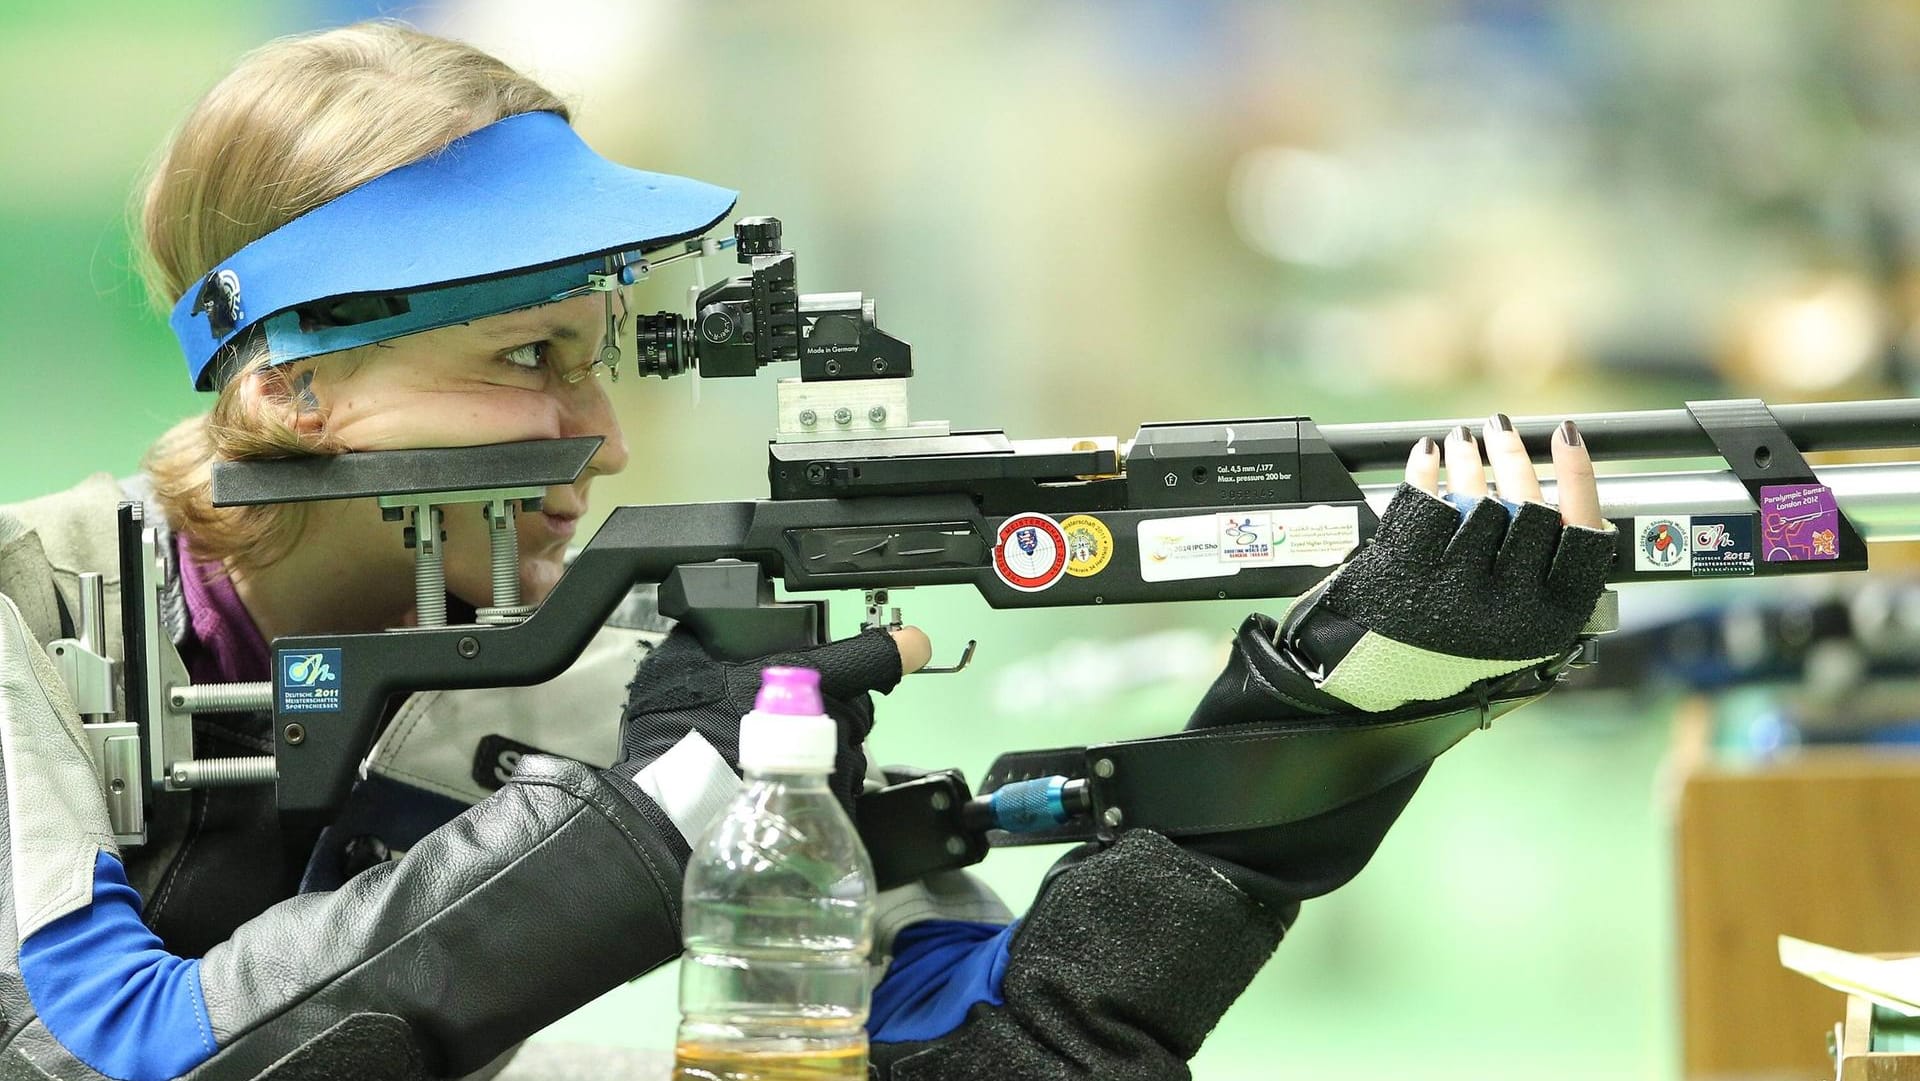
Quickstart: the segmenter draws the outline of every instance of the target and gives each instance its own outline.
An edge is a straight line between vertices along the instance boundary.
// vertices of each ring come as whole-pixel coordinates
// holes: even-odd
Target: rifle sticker
[[[1274,563],[1275,527],[1272,512],[1248,512],[1217,515],[1218,545],[1218,557],[1225,562],[1256,566],[1270,566]],[[1283,525],[1279,531],[1285,533]]]
[[[1066,571],[1069,557],[1068,541],[1060,525],[1047,515],[1026,513],[1010,517],[1000,526],[994,550],[994,569],[998,577],[1009,586],[1022,592],[1037,592],[1052,587]]]
[[[1160,582],[1231,576],[1238,573],[1242,564],[1230,562],[1221,557],[1220,520],[1229,516],[1209,514],[1174,518],[1142,520],[1137,527],[1141,579],[1148,582]]]
[[[1271,552],[1270,565],[1335,567],[1348,557],[1361,543],[1358,507],[1316,505],[1309,507],[1272,511],[1270,541]],[[1256,527],[1258,515],[1224,515],[1225,520],[1254,518]]]
[[[336,712],[340,710],[341,683],[343,665],[339,648],[304,652],[281,650],[277,655],[280,679],[277,683],[278,711],[282,713],[311,712]]]
[[[1114,546],[1111,532],[1105,524],[1098,519],[1087,515],[1074,515],[1064,519],[1059,523],[1065,537],[1068,556],[1066,573],[1076,577],[1090,577],[1104,570],[1112,557]]]
[[[1634,557],[1634,570],[1644,572],[1688,572],[1691,567],[1690,529],[1691,519],[1687,516],[1669,516],[1635,520],[1639,530]]]
[[[1833,560],[1838,558],[1839,510],[1829,487],[1815,484],[1765,486],[1761,487],[1761,506],[1763,523],[1764,559],[1768,562],[1815,560]]]
[[[1723,516],[1690,516],[1691,576],[1696,577],[1749,576],[1756,574],[1754,516],[1750,514]]]

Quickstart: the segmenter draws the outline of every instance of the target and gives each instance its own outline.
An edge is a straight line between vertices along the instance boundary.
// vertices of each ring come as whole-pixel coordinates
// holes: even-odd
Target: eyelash
[[[526,370],[536,370],[546,366],[545,352],[549,343],[545,341],[539,341],[520,346],[503,354],[503,361],[517,369]],[[518,359],[523,354],[530,354],[533,363],[525,363]]]

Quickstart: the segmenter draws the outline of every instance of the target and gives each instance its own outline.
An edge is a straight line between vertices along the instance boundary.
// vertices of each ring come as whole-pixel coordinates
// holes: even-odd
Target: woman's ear
[[[314,390],[314,370],[311,364],[298,362],[282,366],[260,366],[242,373],[239,391],[243,408],[258,420],[283,424],[304,439],[318,440],[325,427],[325,411]]]

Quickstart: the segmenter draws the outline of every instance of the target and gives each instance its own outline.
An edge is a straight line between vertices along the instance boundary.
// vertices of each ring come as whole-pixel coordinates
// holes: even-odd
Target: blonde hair
[[[387,20],[276,40],[254,51],[200,100],[160,152],[137,210],[141,269],[154,307],[165,313],[224,258],[293,218],[379,175],[432,154],[465,134],[509,116],[542,110],[570,117],[567,105],[551,92],[483,51]],[[243,382],[270,362],[258,335],[239,344],[239,374],[227,380],[210,412],[178,423],[151,447],[143,463],[170,524],[188,539],[197,555],[246,570],[269,564],[289,550],[304,528],[303,504],[215,508],[210,499],[212,462],[331,453],[341,448],[300,435],[288,422],[246,407],[238,393]]]

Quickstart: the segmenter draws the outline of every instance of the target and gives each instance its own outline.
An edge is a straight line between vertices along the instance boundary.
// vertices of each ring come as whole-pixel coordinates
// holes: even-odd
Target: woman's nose
[[[588,473],[601,475],[619,473],[627,466],[629,454],[623,433],[607,393],[604,379],[589,379],[572,395],[566,414],[566,436],[599,435],[604,439],[587,466]]]

